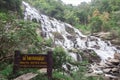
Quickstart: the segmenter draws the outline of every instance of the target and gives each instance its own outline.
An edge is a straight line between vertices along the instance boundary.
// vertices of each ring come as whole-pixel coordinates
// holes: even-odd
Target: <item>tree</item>
[[[20,12],[21,0],[1,0],[0,3],[0,9],[4,10],[3,9],[9,10],[16,11]]]
[[[82,2],[79,6],[78,4],[78,9],[77,10],[79,11],[76,11],[76,14],[79,19],[80,24],[82,24],[86,25],[88,22],[88,17],[90,9],[88,4],[86,2]]]
[[[120,9],[120,0],[110,0],[109,3],[112,10],[113,11],[119,11]]]
[[[99,32],[102,31],[102,24],[103,24],[102,20],[98,17],[93,17],[91,21],[91,33],[95,32]]]

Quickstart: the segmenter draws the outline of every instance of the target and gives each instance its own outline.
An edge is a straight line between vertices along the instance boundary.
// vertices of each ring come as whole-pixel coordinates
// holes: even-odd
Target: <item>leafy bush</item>
[[[43,75],[45,74],[40,74],[40,73],[34,78],[30,80],[48,80],[47,76]]]
[[[21,2],[23,1],[19,0],[1,0],[0,3],[0,10],[4,10],[5,12],[5,10],[9,11],[9,10],[21,12],[20,11]]]
[[[29,45],[34,43],[35,45],[35,41],[36,42],[38,41],[34,38],[36,38],[35,30],[34,26],[35,28],[36,25],[29,22],[26,22],[22,23],[21,21],[15,21],[14,23],[7,25],[11,27],[7,28],[9,29],[5,28],[2,28],[1,31],[3,31],[0,35],[2,36],[0,36],[1,38],[0,43],[3,43],[1,44],[0,45],[1,48],[0,53],[4,55],[7,54],[7,56],[10,52],[12,54],[15,49],[18,48],[25,48],[29,43]],[[3,25],[3,27],[6,26],[6,25]],[[28,24],[29,23],[29,26]]]
[[[0,12],[0,17],[1,21],[7,21],[8,19],[8,15],[6,13]]]
[[[53,42],[51,38],[46,40],[45,41],[45,45],[49,47],[51,47]]]
[[[86,70],[87,70],[87,66],[86,63],[87,65],[86,61],[83,61],[79,66],[79,70],[75,72],[71,73],[74,74],[72,76],[73,80],[102,80],[104,79],[100,76],[94,77],[96,76],[88,76],[88,74]],[[85,65],[86,65],[86,66],[85,67]]]
[[[61,72],[55,72],[57,71],[53,72],[53,80],[72,80],[72,79],[69,75],[65,75],[65,74]]]
[[[53,52],[53,59],[54,63],[53,68],[56,69],[61,70],[62,69],[62,65],[67,62],[66,57],[67,57],[66,53],[62,47],[56,47]]]
[[[9,66],[5,66],[5,67],[0,73],[1,74],[7,78],[12,72],[12,65],[7,65]]]
[[[103,29],[101,28],[103,23],[101,19],[98,17],[94,17],[93,19],[92,17],[91,24],[91,30],[92,34],[94,32],[99,32]]]

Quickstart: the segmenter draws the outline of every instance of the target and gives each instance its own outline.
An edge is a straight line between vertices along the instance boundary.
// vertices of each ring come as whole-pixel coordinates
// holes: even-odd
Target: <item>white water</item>
[[[42,31],[46,34],[46,38],[52,38],[54,41],[56,45],[60,45],[67,50],[76,49],[84,49],[82,50],[89,49],[94,50],[101,59],[104,60],[108,58],[109,57],[113,58],[114,53],[119,52],[120,52],[119,50],[118,50],[113,46],[112,46],[110,42],[107,42],[103,41],[99,38],[92,36],[86,36],[82,34],[79,30],[73,27],[69,24],[59,21],[53,18],[51,18],[38,12],[35,8],[31,7],[28,3],[24,2],[23,3],[25,12],[24,10],[24,18],[25,20],[29,20],[29,19],[31,20],[36,19],[37,22],[40,22],[40,24],[42,27]],[[56,37],[55,38],[55,34],[57,35],[58,33],[61,37],[62,35],[62,38]],[[69,38],[66,36],[70,36]],[[76,58],[75,56],[72,57]],[[72,53],[71,55],[73,55]]]

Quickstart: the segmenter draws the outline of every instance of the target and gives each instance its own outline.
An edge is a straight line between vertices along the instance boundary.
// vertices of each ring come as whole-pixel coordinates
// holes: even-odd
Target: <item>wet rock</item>
[[[117,68],[112,68],[112,72],[118,72],[120,70]]]
[[[110,58],[104,62],[104,61],[99,64],[96,65],[100,67],[98,68],[104,72],[105,73],[103,73],[108,80],[111,80],[109,79],[114,80],[119,80],[120,78],[120,58],[119,60],[120,56],[119,58],[120,54],[119,53],[115,53],[114,56],[114,58]],[[94,69],[95,70],[93,66],[92,69]],[[96,69],[96,71],[97,71],[97,70]],[[94,70],[94,72],[95,72],[95,71]],[[93,73],[93,72],[92,71],[92,73]]]
[[[64,40],[63,36],[59,33],[58,32],[54,32],[51,34],[53,34],[55,38],[60,40]]]
[[[120,40],[118,39],[113,39],[112,41],[111,39],[111,43],[116,45],[120,45]]]
[[[81,35],[80,39],[82,40],[86,40],[86,37],[82,37]]]
[[[94,70],[90,69],[89,68],[88,73],[92,73],[93,71]]]
[[[72,27],[71,28],[69,24],[65,24],[65,29],[69,34],[74,35],[76,34],[73,28]]]
[[[92,41],[98,41],[98,39],[96,37],[92,36],[88,36],[89,40]]]
[[[77,58],[77,61],[80,61],[78,62],[82,61],[82,58],[80,54],[78,53],[76,54]]]
[[[85,49],[87,50],[82,50],[83,53],[90,53],[94,52],[94,51],[90,49]]]
[[[115,65],[118,65],[120,61],[117,59],[111,59],[108,61]]]
[[[108,65],[108,67],[113,67],[114,65],[110,62],[109,61],[104,64]]]
[[[102,62],[98,65],[100,65],[100,67],[104,69],[109,67],[109,65],[105,64],[107,63]]]
[[[120,53],[115,53],[114,56],[114,58],[120,60]]]
[[[73,36],[67,35],[69,36],[66,36],[69,40],[74,41],[77,39],[75,38],[77,37]]]
[[[46,37],[47,33],[46,35],[46,32],[41,31],[43,32],[40,33],[42,37]]]
[[[105,77],[110,78],[107,80],[118,80],[118,77],[108,74],[105,74]]]
[[[70,71],[71,69],[71,65],[70,64],[66,64],[67,69]]]
[[[107,69],[103,69],[103,72],[106,73],[110,73],[111,69],[109,68]]]
[[[100,46],[96,45],[95,44],[92,48],[100,49]]]
[[[116,46],[116,48],[120,50],[120,46]]]
[[[78,53],[78,50],[73,48],[73,49],[68,50],[69,52]]]
[[[106,40],[111,40],[112,38],[110,32],[102,32],[98,33],[95,33],[94,36],[99,37]]]
[[[95,62],[99,63],[101,60],[99,56],[92,50],[88,49],[90,50],[84,50],[80,52],[83,60],[88,60],[89,63],[94,63]]]

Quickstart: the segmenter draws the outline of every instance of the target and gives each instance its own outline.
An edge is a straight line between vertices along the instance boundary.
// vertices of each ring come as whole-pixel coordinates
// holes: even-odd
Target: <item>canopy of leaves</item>
[[[21,1],[23,0],[0,0],[0,10],[4,10],[2,11],[9,10],[16,11],[20,12]]]
[[[98,31],[111,31],[113,28],[114,27],[118,26],[120,18],[118,17],[119,13],[118,13],[120,9],[120,4],[119,6],[120,0],[91,0],[91,2],[89,3],[83,2],[77,6],[74,6],[70,4],[68,5],[64,4],[61,0],[25,0],[27,1],[41,11],[41,12],[46,14],[50,16],[60,20],[71,24],[77,28],[80,29],[82,29],[82,31],[88,31],[92,32],[90,28],[92,28],[96,29],[95,32],[97,32],[99,28],[100,30]],[[99,21],[96,21],[92,19],[97,19],[97,17],[98,17],[100,21],[101,22],[98,24],[95,22],[99,22]],[[97,29],[94,25],[98,26]],[[115,24],[113,25],[111,27],[111,24]],[[82,27],[84,26],[85,28]]]

